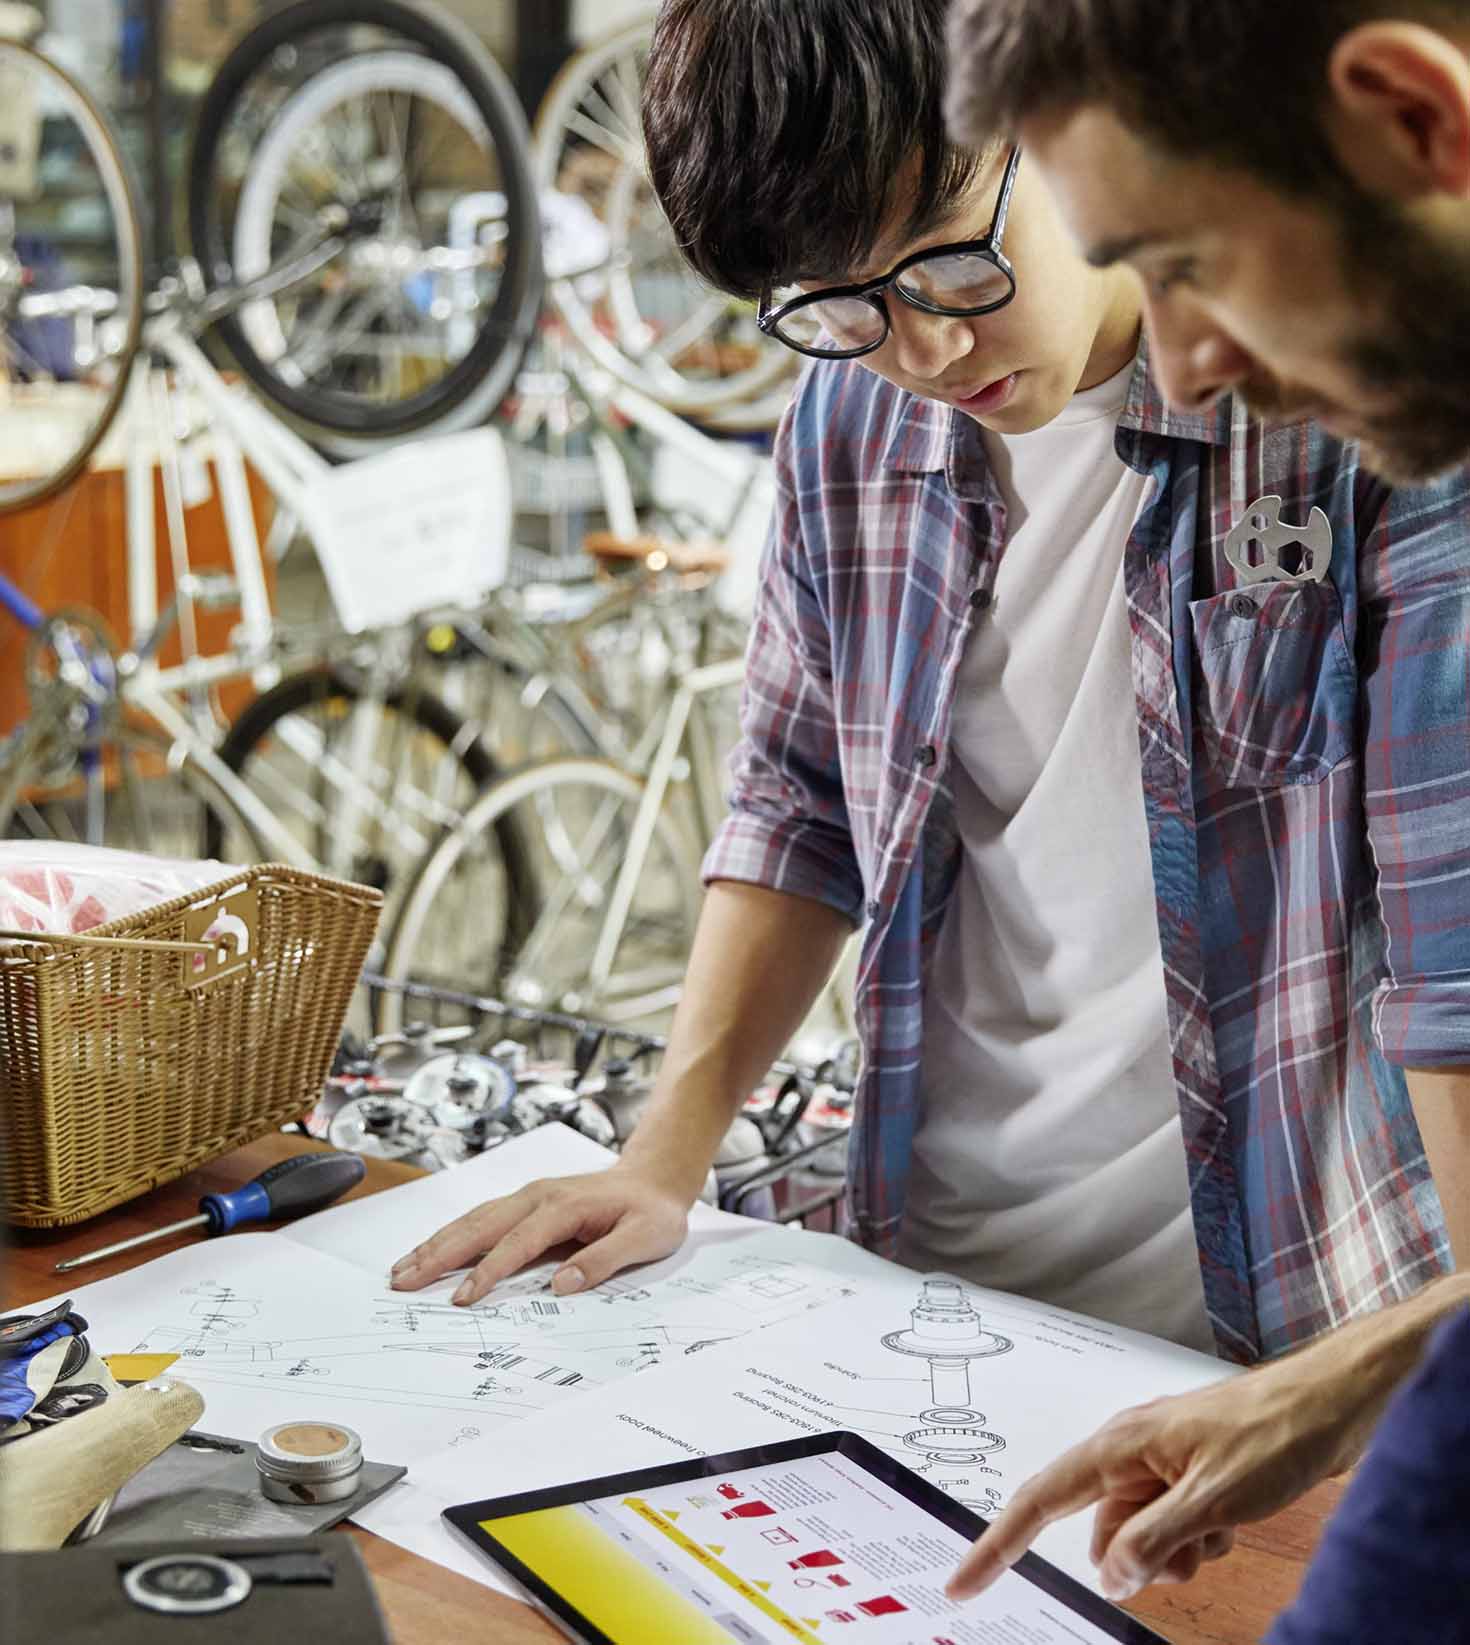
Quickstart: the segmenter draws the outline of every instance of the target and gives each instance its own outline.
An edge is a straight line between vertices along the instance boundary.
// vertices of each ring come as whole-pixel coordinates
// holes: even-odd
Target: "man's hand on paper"
[[[395,1265],[390,1280],[396,1290],[417,1290],[458,1268],[474,1265],[451,1300],[464,1306],[478,1301],[497,1284],[564,1242],[579,1241],[583,1248],[553,1274],[552,1291],[561,1296],[595,1286],[627,1266],[658,1260],[676,1251],[686,1237],[690,1201],[649,1174],[620,1163],[600,1172],[537,1181],[502,1199],[488,1201],[445,1226]]]
[[[1022,1486],[958,1566],[947,1590],[954,1599],[968,1598],[982,1591],[1020,1557],[1048,1524],[1097,1502],[1091,1551],[1106,1596],[1124,1600],[1153,1581],[1187,1582],[1204,1561],[1221,1557],[1233,1546],[1234,1527],[1274,1514],[1322,1479],[1352,1464],[1382,1408],[1388,1390],[1333,1338],[1264,1368],[1193,1393],[1162,1399],[1122,1412]]]

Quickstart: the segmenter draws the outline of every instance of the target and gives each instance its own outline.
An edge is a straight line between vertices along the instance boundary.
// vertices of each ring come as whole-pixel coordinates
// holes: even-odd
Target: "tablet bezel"
[[[631,1492],[640,1492],[752,1468],[774,1466],[819,1455],[838,1454],[856,1463],[926,1513],[972,1541],[986,1529],[987,1521],[866,1439],[849,1431],[835,1431],[704,1457],[689,1458],[657,1466],[445,1508],[441,1517],[457,1532],[514,1578],[539,1604],[573,1629],[590,1645],[624,1645],[604,1633],[481,1526],[481,1521],[561,1507]],[[1098,1627],[1122,1645],[1169,1645],[1161,1636],[1034,1552],[1027,1552],[1011,1569],[1069,1610]]]

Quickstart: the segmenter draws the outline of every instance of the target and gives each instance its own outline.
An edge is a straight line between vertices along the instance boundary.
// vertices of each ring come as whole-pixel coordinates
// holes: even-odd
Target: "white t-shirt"
[[[925,996],[921,1113],[900,1247],[903,1261],[1051,1302],[1214,1352],[1205,1312],[1166,1023],[1166,1000],[1144,807],[1122,554],[1150,483],[1119,460],[1113,442],[1132,369],[1076,397],[1048,427],[1022,436],[984,435],[1008,511],[1008,533],[988,612],[978,618],[961,665],[948,769],[963,855],[958,883],[939,935]]]

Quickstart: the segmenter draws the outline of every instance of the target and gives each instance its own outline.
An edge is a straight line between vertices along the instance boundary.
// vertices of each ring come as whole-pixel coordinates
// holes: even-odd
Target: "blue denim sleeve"
[[[1311,1563],[1296,1601],[1275,1622],[1266,1645],[1466,1645],[1470,1640],[1470,1313],[1470,1309],[1440,1327],[1418,1372],[1392,1402]]]

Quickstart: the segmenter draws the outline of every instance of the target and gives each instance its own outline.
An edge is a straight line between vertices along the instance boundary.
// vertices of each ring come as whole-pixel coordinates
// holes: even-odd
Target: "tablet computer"
[[[986,1521],[855,1433],[834,1432],[450,1508],[443,1517],[518,1583],[530,1599],[588,1645],[950,1645],[1163,1645],[1160,1636],[1031,1552],[981,1596],[959,1605],[945,1598],[942,1587]]]

